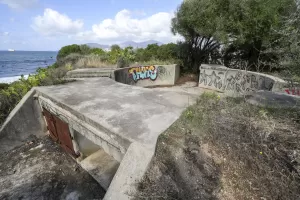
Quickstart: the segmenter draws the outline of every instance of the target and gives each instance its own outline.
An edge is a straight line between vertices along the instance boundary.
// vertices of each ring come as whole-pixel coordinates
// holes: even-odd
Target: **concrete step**
[[[115,69],[113,68],[85,68],[83,69],[79,69],[73,70],[68,72],[66,76],[68,78],[81,78],[98,77],[111,77]]]
[[[80,161],[80,165],[101,185],[105,190],[107,190],[118,168],[120,163],[114,159],[114,158],[109,155],[102,149],[100,149],[86,158],[84,160]]]

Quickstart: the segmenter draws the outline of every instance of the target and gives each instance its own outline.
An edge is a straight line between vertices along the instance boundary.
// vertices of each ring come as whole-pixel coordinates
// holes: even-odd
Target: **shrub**
[[[70,45],[62,47],[59,51],[57,55],[57,59],[58,61],[62,59],[63,58],[64,58],[73,53],[78,53],[78,54],[82,53],[81,48],[79,45],[75,44],[71,45]]]
[[[57,65],[53,65],[46,68],[38,68],[35,74],[31,75],[30,74],[26,80],[23,75],[19,80],[14,82],[10,84],[1,84],[0,97],[0,126],[4,121],[5,119],[12,110],[23,97],[32,87],[39,86],[51,85],[64,83],[67,82],[63,78],[69,69],[65,67],[57,67]]]
[[[0,90],[5,89],[10,85],[6,83],[0,83]]]

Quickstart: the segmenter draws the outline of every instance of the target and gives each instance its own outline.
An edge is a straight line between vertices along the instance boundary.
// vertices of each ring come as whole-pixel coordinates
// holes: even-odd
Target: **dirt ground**
[[[243,99],[222,98],[214,93],[204,93],[198,100],[196,104],[188,108],[176,122],[164,133],[159,137],[154,159],[142,181],[138,185],[138,192],[134,195],[136,200],[144,199],[151,200],[204,200],[208,199],[225,200],[300,200],[300,192],[300,107],[284,108],[261,107],[249,104]]]
[[[57,200],[62,199],[72,200],[83,199],[102,199],[106,193],[97,182],[85,171],[66,153],[56,144],[49,138],[46,137],[45,138],[39,139],[35,138],[30,142],[7,153],[0,154],[0,199],[20,199],[39,199],[48,200],[53,199]]]

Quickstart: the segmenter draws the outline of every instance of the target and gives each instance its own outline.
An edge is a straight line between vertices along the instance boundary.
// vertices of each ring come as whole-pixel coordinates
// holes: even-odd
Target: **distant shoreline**
[[[0,50],[0,52],[59,52],[57,51],[50,51],[52,50],[47,51],[43,50],[44,51],[32,50],[18,50],[12,51],[4,50]]]
[[[20,76],[5,77],[0,77],[0,83],[5,83],[9,84],[13,82],[17,81],[21,78],[21,74]],[[24,78],[27,79],[29,75],[24,75]]]

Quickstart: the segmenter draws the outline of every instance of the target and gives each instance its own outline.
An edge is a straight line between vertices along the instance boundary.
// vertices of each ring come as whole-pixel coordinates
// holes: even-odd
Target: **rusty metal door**
[[[56,142],[58,142],[58,137],[55,124],[55,121],[51,113],[44,108],[43,109],[43,114],[45,117],[47,124],[47,129],[49,130],[49,134],[52,139]]]
[[[70,133],[68,124],[60,119],[56,116],[52,114],[44,108],[43,109],[43,113],[46,119],[47,125],[48,123],[48,128],[50,136],[55,142],[59,143],[64,150],[70,154],[75,157],[78,157],[75,152],[73,147],[72,138]]]

